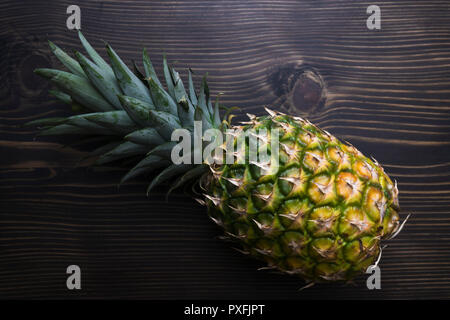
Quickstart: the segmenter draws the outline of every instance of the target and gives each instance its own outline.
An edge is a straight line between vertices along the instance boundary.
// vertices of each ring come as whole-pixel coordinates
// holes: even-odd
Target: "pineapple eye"
[[[309,150],[311,151],[306,151],[305,154],[303,161],[304,165],[315,174],[322,172],[327,171],[330,166],[330,164],[326,158],[323,152],[319,150]]]
[[[352,240],[370,232],[374,224],[364,213],[361,209],[354,207],[349,207],[344,213],[339,225],[339,232],[344,238],[348,240]]]
[[[241,240],[245,241],[249,239],[255,238],[255,233],[251,226],[247,224],[239,222],[233,224],[230,229],[230,234],[231,236]]]
[[[364,186],[363,182],[359,180],[356,176],[351,173],[347,172],[342,172],[338,175],[337,180],[336,187],[338,195],[343,198],[343,200],[346,204],[359,202],[361,200],[362,192]]]
[[[377,222],[381,221],[384,217],[387,207],[387,201],[382,192],[377,188],[373,187],[369,187],[366,192],[364,208],[372,221]]]
[[[269,205],[273,199],[274,197],[274,185],[271,183],[267,183],[263,184],[260,184],[254,187],[254,188],[251,192],[251,197],[252,203],[256,208],[261,209]]]
[[[290,274],[295,274],[303,276],[308,279],[309,277],[309,279],[314,277],[312,270],[314,269],[314,262],[313,262],[309,259],[296,256],[291,256],[286,259],[286,264],[287,272]]]
[[[350,169],[351,167],[351,163],[349,155],[347,154],[339,148],[337,147],[331,147],[328,151],[328,155],[331,161],[335,164],[337,168],[335,169],[339,170]]]
[[[276,242],[271,240],[267,238],[260,238],[255,244],[254,251],[255,249],[256,253],[265,257],[282,256],[282,252],[280,246]]]
[[[350,145],[341,144],[341,148],[346,152],[351,154],[355,156],[362,156],[362,154],[354,147]]]
[[[257,216],[257,218],[253,219],[253,221],[256,225],[257,229],[261,231],[265,236],[272,236],[272,237],[280,234],[283,229],[283,227],[275,216],[269,213],[262,213]]]
[[[336,200],[336,195],[334,185],[334,176],[321,175],[317,176],[311,180],[308,192],[310,197],[317,205],[321,205],[330,203],[334,203]]]
[[[351,265],[347,264],[342,265],[330,262],[331,263],[320,263],[316,266],[315,271],[315,276],[319,278],[320,279],[327,281],[338,281],[345,280],[347,277],[347,271],[350,269]]]
[[[282,237],[282,240],[284,251],[293,255],[307,256],[307,248],[308,238],[300,232],[292,231],[286,231]]]
[[[308,221],[308,229],[309,233],[315,237],[324,236],[335,235],[336,233],[335,226],[336,228],[336,222],[339,217],[339,210],[327,206],[325,207],[320,207],[313,210],[309,216]]]
[[[367,270],[366,269],[376,258],[379,252],[379,238],[370,236],[366,236],[359,239],[354,240],[348,243],[345,247],[343,251],[345,259],[349,262],[353,264],[355,268]]]
[[[338,250],[338,245],[335,239],[327,238],[320,238],[313,240],[310,245],[311,250],[310,251],[315,258],[319,261],[328,261],[336,259],[337,254]]]
[[[355,173],[356,173],[363,178],[378,183],[378,174],[375,168],[371,166],[371,165],[364,161],[357,160],[354,164],[354,169]]]
[[[278,184],[278,186],[282,194],[286,196],[287,195],[291,192],[294,186],[294,184],[288,181],[287,182],[285,177],[284,179],[279,179]]]
[[[295,199],[286,200],[279,210],[278,214],[283,225],[287,229],[291,230],[304,231],[306,224],[308,220],[308,215],[313,207],[307,199],[302,200],[297,198],[293,198]]]
[[[246,215],[247,213],[247,198],[243,197],[239,197],[239,198],[231,198],[228,204],[228,208],[234,213],[240,216]]]
[[[230,178],[234,178],[239,179],[243,178],[245,169],[245,167],[241,165],[237,165],[237,167],[236,168],[232,168],[229,172],[228,177]]]
[[[271,193],[272,193],[273,188],[273,184],[271,183],[267,183],[265,184],[261,184],[257,185],[256,190],[257,193],[261,195],[267,195]]]
[[[306,184],[309,176],[310,175],[301,168],[295,166],[286,170],[281,173],[278,179],[278,185],[281,192],[286,196],[299,196],[303,195],[306,188]]]
[[[395,211],[392,207],[390,208],[389,208],[383,220],[383,226],[384,231],[383,233],[383,237],[388,237],[395,233],[400,226],[400,219],[398,214],[396,210]]]

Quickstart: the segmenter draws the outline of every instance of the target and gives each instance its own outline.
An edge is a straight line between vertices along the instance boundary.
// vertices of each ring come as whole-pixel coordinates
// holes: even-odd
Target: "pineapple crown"
[[[61,101],[70,105],[76,114],[65,118],[49,118],[32,121],[26,124],[40,127],[41,131],[39,135],[88,135],[104,136],[106,143],[89,154],[93,157],[97,157],[96,164],[103,164],[132,157],[141,157],[140,161],[122,178],[121,183],[139,175],[149,173],[154,170],[160,169],[159,173],[148,186],[147,193],[161,183],[179,175],[178,180],[172,187],[169,192],[185,183],[202,175],[207,171],[207,165],[173,164],[171,160],[171,151],[176,142],[171,141],[171,135],[174,130],[182,128],[192,132],[194,128],[194,121],[201,121],[203,132],[211,128],[223,130],[229,126],[229,121],[221,119],[219,109],[223,108],[217,98],[214,105],[211,100],[205,74],[198,94],[195,90],[191,70],[188,71],[188,85],[186,89],[178,73],[168,63],[163,55],[163,71],[166,87],[160,82],[145,48],[143,52],[144,76],[135,64],[132,72],[107,42],[106,48],[110,64],[105,61],[79,31],[79,38],[89,58],[76,50],[74,59],[56,45],[49,41],[51,51],[69,71],[43,68],[36,69],[35,73],[48,79],[56,86],[57,90],[50,90],[51,94]]]

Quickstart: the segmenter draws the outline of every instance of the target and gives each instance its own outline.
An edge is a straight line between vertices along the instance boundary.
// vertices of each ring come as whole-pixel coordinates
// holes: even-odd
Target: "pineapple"
[[[249,122],[231,125],[231,115],[221,120],[218,99],[213,106],[205,77],[198,94],[194,87],[190,69],[187,89],[176,71],[163,58],[163,67],[166,86],[162,85],[145,50],[143,54],[144,76],[135,65],[132,72],[110,46],[106,45],[111,66],[96,52],[80,32],[79,36],[89,58],[77,51],[75,60],[50,41],[52,51],[69,72],[51,69],[36,69],[36,73],[50,80],[58,88],[50,93],[73,108],[76,114],[66,118],[48,118],[28,123],[42,128],[40,135],[58,135],[67,134],[103,136],[107,143],[91,153],[99,164],[135,157],[140,159],[122,179],[121,183],[140,175],[160,170],[147,189],[147,193],[160,184],[171,179],[177,179],[170,191],[188,182],[194,182],[200,189],[198,201],[207,207],[209,217],[225,231],[225,237],[239,244],[242,252],[266,262],[268,268],[299,276],[312,284],[318,282],[349,281],[372,265],[378,263],[381,253],[380,240],[392,238],[401,230],[406,220],[400,225],[397,187],[375,160],[366,157],[350,144],[341,142],[329,133],[315,126],[307,120],[267,109],[268,116],[249,115]],[[196,164],[188,163],[176,164],[171,160],[176,142],[171,140],[173,131],[183,128],[192,133],[195,129],[195,123],[202,123],[201,135],[211,128],[231,138],[219,145],[227,155],[213,153],[213,157]],[[241,137],[257,136],[260,143],[256,151],[256,158],[263,154],[259,147],[265,147],[270,161],[251,161],[247,159],[252,149],[251,138],[240,139],[241,153],[233,151]],[[204,149],[206,145],[200,141],[199,148]],[[277,154],[277,166],[273,157]]]

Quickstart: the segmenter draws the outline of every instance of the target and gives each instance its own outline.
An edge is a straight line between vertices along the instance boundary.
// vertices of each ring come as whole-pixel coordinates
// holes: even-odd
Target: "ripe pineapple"
[[[144,75],[135,67],[132,73],[110,46],[106,46],[111,65],[107,64],[79,32],[79,37],[90,59],[76,51],[76,61],[51,42],[49,47],[70,72],[48,69],[37,69],[36,73],[50,80],[57,88],[52,94],[72,107],[76,114],[67,118],[54,118],[42,119],[29,123],[43,128],[41,135],[73,134],[103,136],[107,142],[91,154],[98,157],[97,164],[140,156],[140,161],[122,178],[122,183],[138,175],[147,174],[156,169],[161,170],[148,187],[147,193],[162,182],[178,177],[171,190],[191,181],[196,181],[202,190],[203,199],[196,199],[207,207],[210,218],[224,229],[226,237],[240,244],[243,252],[267,262],[268,267],[299,276],[310,282],[348,281],[378,261],[381,254],[380,241],[394,237],[401,229],[398,213],[399,209],[397,188],[376,161],[367,158],[352,146],[341,142],[327,132],[301,118],[287,115],[266,109],[269,115],[260,117],[249,115],[250,120],[237,126],[231,125],[231,116],[222,120],[219,114],[219,103],[212,104],[205,78],[197,95],[190,70],[187,90],[178,73],[163,60],[166,89],[161,83],[145,50],[143,54]],[[173,131],[182,128],[194,132],[194,121],[201,122],[203,131],[214,128],[224,133],[239,132],[250,135],[263,131],[257,138],[267,145],[277,140],[278,164],[247,161],[238,161],[238,153],[232,152],[232,163],[214,163],[206,161],[200,164],[175,164],[170,159],[176,142],[170,140]],[[251,139],[243,139],[244,155],[248,155]],[[231,134],[231,147],[238,144],[238,134]],[[227,151],[227,143],[220,146]]]

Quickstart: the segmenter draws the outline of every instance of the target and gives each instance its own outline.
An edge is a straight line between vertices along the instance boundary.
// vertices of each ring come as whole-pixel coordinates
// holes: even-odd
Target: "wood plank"
[[[77,1],[82,11],[82,31],[105,57],[102,40],[107,40],[126,61],[139,60],[142,47],[147,46],[158,73],[162,71],[161,56],[164,51],[185,79],[187,67],[194,67],[196,83],[208,71],[212,96],[224,91],[222,102],[228,106],[240,106],[243,112],[262,114],[264,104],[303,116],[339,137],[350,141],[364,153],[373,155],[399,183],[402,217],[411,212],[412,216],[404,231],[385,250],[381,264],[382,291],[368,291],[361,276],[356,286],[321,285],[298,293],[304,283],[295,277],[255,271],[260,264],[233,251],[228,244],[215,238],[221,233],[207,218],[205,211],[180,190],[166,204],[163,187],[148,198],[143,194],[149,179],[141,177],[117,189],[117,183],[126,170],[120,167],[88,168],[89,161],[78,162],[96,142],[76,146],[77,138],[35,137],[36,131],[22,126],[24,122],[44,117],[69,115],[70,111],[47,94],[48,84],[31,72],[35,67],[60,66],[50,55],[47,38],[69,51],[80,48],[76,34],[65,27],[67,1],[4,1],[0,5],[0,43],[0,204],[0,298],[70,298],[68,297],[179,299],[210,298],[262,299],[303,298],[417,299],[450,298],[450,4],[446,1],[377,1],[382,11],[382,30],[368,31],[365,24],[368,1],[151,1]],[[77,263],[83,269],[83,290],[71,293],[65,288],[66,266]]]

